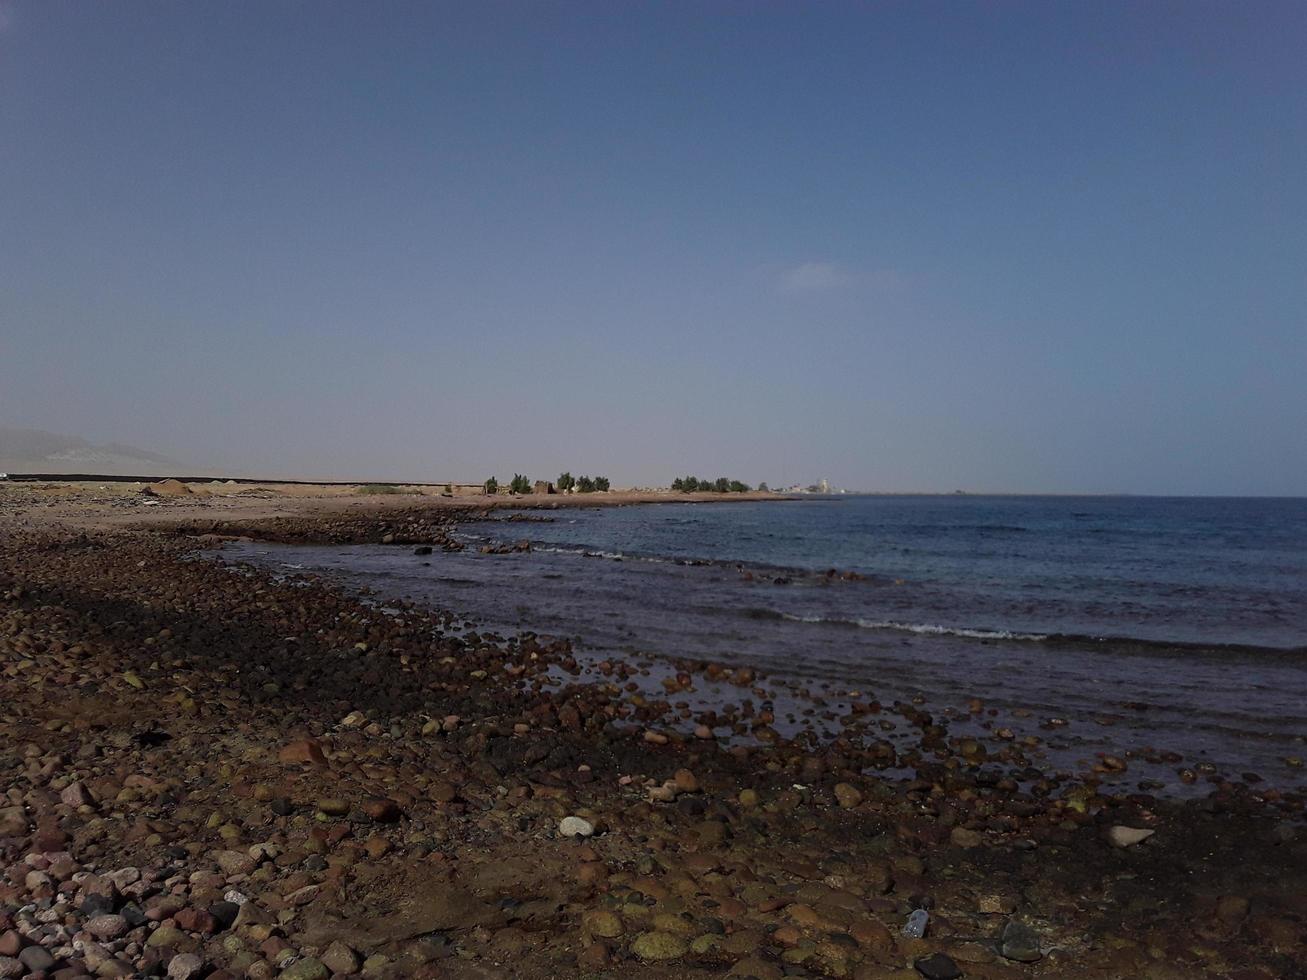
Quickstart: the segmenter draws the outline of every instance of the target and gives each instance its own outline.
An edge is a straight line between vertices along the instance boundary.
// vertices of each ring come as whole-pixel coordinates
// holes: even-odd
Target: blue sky
[[[681,472],[874,489],[1307,494],[1307,5],[1300,3],[593,3],[83,2],[0,0],[0,422],[145,445],[193,463],[266,474],[443,480],[600,471],[619,484],[665,483]]]

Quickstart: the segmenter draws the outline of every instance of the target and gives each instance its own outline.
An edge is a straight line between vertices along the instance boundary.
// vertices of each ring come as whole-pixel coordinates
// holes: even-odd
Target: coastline
[[[785,967],[820,976],[904,978],[947,974],[945,958],[965,977],[1294,977],[1307,928],[1298,882],[1307,866],[1300,801],[1226,784],[1188,804],[1102,789],[1094,780],[1025,771],[1020,744],[991,747],[949,735],[948,722],[912,705],[863,702],[843,720],[845,735],[820,745],[768,736],[767,678],[687,660],[660,700],[622,690],[646,668],[615,661],[603,683],[582,682],[568,644],[451,631],[449,617],[403,602],[374,603],[322,580],[217,563],[203,548],[250,532],[266,540],[448,545],[456,519],[483,510],[487,501],[398,496],[163,499],[151,507],[95,490],[19,492],[0,486],[0,760],[8,799],[0,807],[0,935],[37,936],[27,904],[64,900],[65,937],[88,936],[74,959],[137,970],[195,954],[219,976],[275,976],[280,966],[374,976],[779,976]],[[732,687],[739,710],[689,720],[712,730],[698,738],[673,726],[685,689],[713,680]],[[880,723],[909,727],[918,743],[908,759],[885,760]],[[107,940],[87,932],[101,891],[125,928]],[[932,917],[924,939],[901,935],[908,912],[924,905]],[[659,502],[608,495],[604,501],[541,498],[543,507]],[[728,717],[765,736],[755,746],[730,743]],[[580,817],[595,835],[579,842],[559,835],[563,818]],[[1117,826],[1154,833],[1126,847]],[[495,498],[494,508],[530,508],[526,498]],[[56,935],[42,948],[74,950]]]
[[[348,516],[380,519],[393,514],[429,512],[435,515],[454,515],[483,510],[518,509],[540,510],[687,503],[785,502],[804,499],[773,492],[717,493],[623,490],[582,494],[523,495],[466,493],[448,496],[431,487],[424,492],[361,493],[366,484],[276,483],[187,483],[190,494],[147,496],[145,483],[55,480],[34,482],[0,482],[0,504],[7,512],[30,523],[40,524],[48,517],[61,524],[73,523],[88,529],[111,529],[212,519],[216,521],[261,521],[279,518],[328,519]],[[46,512],[57,506],[57,515]]]

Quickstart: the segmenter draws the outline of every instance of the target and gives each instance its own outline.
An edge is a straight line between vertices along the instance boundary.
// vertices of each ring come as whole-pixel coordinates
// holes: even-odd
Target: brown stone
[[[310,764],[324,767],[328,764],[327,759],[320,743],[312,739],[304,739],[289,743],[281,748],[278,754],[279,761],[286,764]]]

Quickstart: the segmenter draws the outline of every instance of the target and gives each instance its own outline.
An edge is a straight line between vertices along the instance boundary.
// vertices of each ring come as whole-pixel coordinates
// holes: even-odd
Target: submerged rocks
[[[845,809],[853,809],[859,806],[863,801],[863,794],[858,788],[849,783],[842,782],[836,785],[833,791],[839,806]]]
[[[963,975],[953,958],[941,953],[937,953],[914,960],[914,967],[919,974],[927,980],[956,980]]]

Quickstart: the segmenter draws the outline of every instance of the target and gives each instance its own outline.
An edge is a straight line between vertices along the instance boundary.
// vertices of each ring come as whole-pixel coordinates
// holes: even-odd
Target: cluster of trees
[[[583,475],[575,478],[567,471],[560,475],[556,484],[557,490],[561,492],[575,491],[580,493],[605,492],[610,491],[610,482],[608,477]],[[521,474],[515,474],[509,484],[509,492],[516,494],[529,494],[533,492],[533,482],[527,477]],[[499,485],[497,479],[492,476],[484,482],[484,489],[486,494],[492,495],[498,493]]]
[[[738,480],[721,477],[715,480],[703,480],[693,476],[689,476],[675,479],[670,486],[673,491],[684,492],[707,492],[726,493],[731,492],[740,493],[749,492],[750,486]]]
[[[568,472],[563,472],[559,477],[555,487],[561,492],[573,491],[581,493],[600,492],[607,492],[610,488],[610,480],[606,477],[598,476],[592,477],[584,475],[575,478]]]

